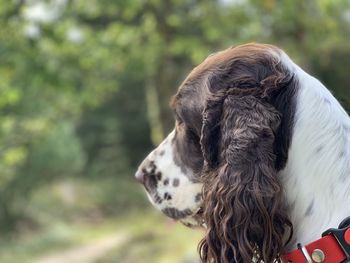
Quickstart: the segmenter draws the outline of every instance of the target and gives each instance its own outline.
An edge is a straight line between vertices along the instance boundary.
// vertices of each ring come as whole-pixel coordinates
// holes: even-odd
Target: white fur
[[[338,102],[322,83],[305,72],[291,61],[286,54],[282,54],[282,62],[290,67],[295,73],[300,85],[297,94],[297,103],[294,129],[286,167],[280,174],[288,203],[291,209],[291,218],[294,228],[293,244],[289,244],[289,248],[295,248],[296,243],[306,244],[321,237],[322,232],[332,227],[337,227],[341,220],[350,215],[350,151],[349,147],[350,133],[350,118]]]
[[[175,135],[175,131],[172,131],[162,143],[153,151],[149,155],[145,160],[146,162],[154,161],[157,168],[156,171],[161,172],[162,178],[158,183],[156,190],[157,194],[163,199],[162,204],[154,203],[153,196],[148,193],[148,196],[151,202],[157,209],[162,210],[168,208],[175,208],[178,210],[183,210],[190,209],[194,214],[199,210],[200,202],[195,202],[196,196],[201,193],[202,185],[201,183],[193,183],[188,179],[193,177],[189,169],[185,170],[187,174],[184,174],[180,167],[174,162],[174,158],[172,142]],[[164,200],[163,197],[166,192],[172,196],[171,200]],[[175,187],[173,186],[173,182],[175,179],[179,179],[179,186]],[[169,181],[165,186],[164,182],[165,180]],[[141,164],[141,166],[146,166],[145,164]],[[186,222],[191,222],[187,220]]]

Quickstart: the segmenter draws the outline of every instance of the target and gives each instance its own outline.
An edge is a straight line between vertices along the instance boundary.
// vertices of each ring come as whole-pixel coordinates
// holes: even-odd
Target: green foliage
[[[32,173],[32,177],[39,175],[39,177],[35,179],[40,180],[40,176],[43,177],[43,172],[46,177],[57,177],[65,174],[69,174],[73,175],[79,173],[84,165],[84,154],[82,151],[80,142],[74,133],[73,127],[71,127],[71,123],[60,122],[59,125],[55,125],[54,129],[48,129],[46,133],[42,135],[39,140],[32,142],[31,149],[31,153],[28,157],[26,167],[25,165],[23,173]]]
[[[144,0],[126,1],[122,0],[28,1],[0,1],[0,228],[12,230],[28,217],[38,221],[31,209],[26,209],[27,201],[32,199],[40,203],[35,194],[38,188],[62,180],[81,180],[102,189],[86,190],[99,201],[93,204],[100,210],[115,214],[125,208],[130,196],[141,208],[140,194],[129,181],[138,164],[153,145],[158,143],[173,126],[173,118],[168,106],[169,99],[190,69],[217,50],[251,41],[268,42],[284,48],[291,57],[323,81],[333,90],[346,107],[350,109],[349,75],[348,70],[350,58],[350,2],[345,0],[281,0],[244,0],[240,1],[216,0]],[[76,203],[67,213],[95,210]],[[116,196],[114,185],[123,185]],[[37,15],[38,9],[43,11],[43,15]],[[45,200],[47,193],[43,192],[41,197]]]

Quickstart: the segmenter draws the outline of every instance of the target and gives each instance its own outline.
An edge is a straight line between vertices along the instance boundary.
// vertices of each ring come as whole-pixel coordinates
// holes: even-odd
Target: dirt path
[[[127,238],[127,236],[123,234],[118,234],[117,236],[113,236],[105,238],[80,246],[71,248],[56,252],[51,253],[33,261],[30,263],[92,263],[113,248],[123,243]]]

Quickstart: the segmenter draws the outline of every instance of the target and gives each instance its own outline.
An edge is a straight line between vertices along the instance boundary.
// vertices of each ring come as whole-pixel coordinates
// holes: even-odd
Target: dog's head
[[[290,224],[285,211],[281,187],[277,172],[283,168],[286,162],[292,127],[294,107],[294,95],[296,81],[290,68],[282,63],[281,57],[285,55],[282,51],[270,45],[250,44],[228,49],[210,56],[192,71],[180,87],[171,104],[175,115],[175,128],[169,135],[141,164],[136,176],[144,185],[153,204],[169,217],[180,220],[188,226],[205,225],[207,233],[200,245],[201,260],[205,262],[241,262],[250,262],[253,256],[265,262],[270,262],[278,256],[282,249],[287,228]]]

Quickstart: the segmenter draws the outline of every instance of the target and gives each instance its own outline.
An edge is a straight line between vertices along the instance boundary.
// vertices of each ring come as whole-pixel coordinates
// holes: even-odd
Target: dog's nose
[[[135,175],[137,181],[142,184],[144,183],[144,179],[145,175],[143,171],[142,173],[142,170],[138,170]]]

